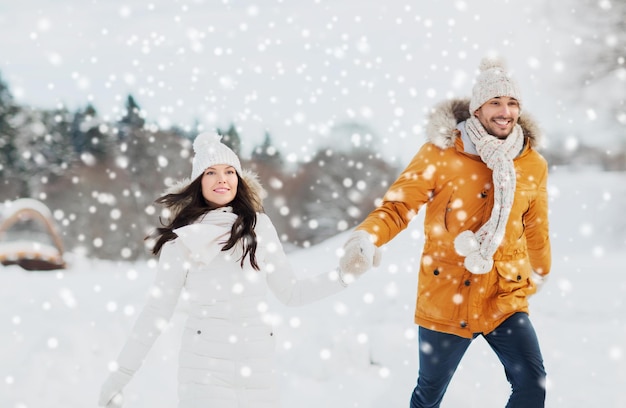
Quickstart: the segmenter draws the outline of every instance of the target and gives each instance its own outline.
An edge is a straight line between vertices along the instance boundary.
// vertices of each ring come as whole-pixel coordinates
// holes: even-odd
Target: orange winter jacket
[[[490,217],[494,201],[491,170],[482,162],[469,141],[464,145],[462,134],[457,125],[469,117],[469,100],[451,100],[440,105],[432,112],[427,130],[429,141],[419,151],[384,196],[382,204],[370,214],[356,229],[368,231],[377,238],[376,246],[384,245],[406,227],[422,206],[426,206],[424,225],[425,242],[420,265],[415,321],[418,325],[434,330],[470,338],[476,333],[489,333],[515,312],[528,312],[527,297],[537,290],[531,278],[533,270],[544,276],[550,272],[551,254],[548,228],[547,161],[535,150],[540,134],[536,125],[527,115],[521,115],[519,122],[524,131],[525,143],[523,150],[514,161],[517,177],[514,203],[510,213],[503,241],[494,255],[494,266],[491,272],[484,274],[473,274],[464,268],[463,259],[454,249],[454,239],[461,232],[468,229],[476,232]]]

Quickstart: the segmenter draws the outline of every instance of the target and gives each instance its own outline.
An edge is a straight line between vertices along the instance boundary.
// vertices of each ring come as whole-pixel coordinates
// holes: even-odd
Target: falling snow
[[[339,152],[362,146],[372,147],[391,163],[407,163],[424,139],[425,114],[439,100],[468,95],[479,59],[494,52],[506,58],[525,91],[524,108],[538,118],[548,137],[547,147],[568,157],[593,144],[606,159],[623,147],[625,68],[624,54],[613,61],[620,67],[597,88],[563,82],[576,76],[575,53],[584,55],[590,41],[581,24],[571,22],[582,11],[557,2],[492,0],[438,5],[398,0],[379,2],[313,0],[233,1],[65,1],[61,3],[28,0],[4,4],[0,10],[0,35],[3,39],[0,72],[18,102],[44,108],[96,106],[102,123],[89,115],[80,125],[108,134],[110,124],[122,116],[125,96],[132,92],[143,109],[136,113],[150,131],[171,127],[207,129],[235,122],[241,130],[244,156],[270,131],[278,143],[265,152],[269,158],[280,152],[288,165],[312,162],[329,173]],[[58,272],[25,272],[16,266],[0,267],[0,296],[6,305],[0,312],[0,406],[10,408],[82,408],[96,405],[99,389],[147,296],[156,265],[153,260],[136,260],[142,242],[123,242],[115,252],[119,262],[85,258],[86,247],[105,250],[127,220],[126,198],[160,194],[129,187],[119,191],[99,186],[84,186],[78,201],[88,215],[107,221],[77,235],[78,246],[68,253],[69,269]],[[599,171],[574,163],[552,167],[549,189],[554,271],[531,303],[532,318],[539,335],[548,372],[548,406],[626,407],[626,279],[623,272],[626,265],[626,175]],[[383,262],[344,293],[302,308],[288,310],[272,298],[256,307],[275,328],[278,373],[285,408],[406,406],[417,374],[417,328],[412,322],[423,233],[420,213],[409,228],[383,249]],[[176,312],[142,368],[126,391],[127,407],[175,407],[177,354],[186,305],[184,294]],[[270,194],[265,201],[294,228],[339,233],[317,246],[306,240],[288,256],[303,276],[334,265],[352,220],[365,217],[359,207],[348,204],[330,227],[323,218],[302,218],[287,196]],[[445,407],[504,406],[509,389],[497,359],[479,338],[470,349],[445,396]],[[355,161],[337,183],[354,203],[384,179],[362,177],[371,169],[367,162]],[[126,144],[103,176],[105,185],[121,185],[124,174],[139,165]],[[174,155],[156,154],[151,171],[167,178],[174,167],[190,156],[185,144]],[[78,220],[75,208],[53,208],[53,218],[64,228]],[[600,32],[594,38],[609,49],[619,49],[621,33]],[[42,122],[34,122],[30,129],[41,145],[51,141]],[[281,193],[290,180],[272,177],[265,187]],[[345,123],[365,124],[371,132],[336,131]],[[25,148],[22,158],[41,166],[42,154]],[[612,14],[618,3],[606,0],[595,2],[596,9]],[[90,151],[76,158],[90,168],[99,161]],[[329,183],[321,177],[304,186],[314,192]],[[155,218],[159,210],[150,204],[139,210]],[[82,176],[73,176],[71,185],[85,184]],[[344,192],[337,189],[330,198],[338,201]],[[251,368],[242,366],[240,375],[249,377]],[[434,164],[424,176],[436,174]],[[463,303],[459,295],[449,302]]]
[[[548,406],[621,406],[626,400],[622,385],[626,377],[626,301],[626,280],[622,273],[626,260],[626,239],[623,213],[626,197],[626,186],[622,175],[589,171],[579,173],[555,172],[549,185],[554,262],[552,274],[531,302],[531,314],[541,342],[548,371]],[[417,373],[417,328],[412,322],[419,254],[423,243],[419,215],[410,227],[384,248],[382,264],[338,295],[302,308],[286,308],[272,297],[257,307],[274,327],[277,344],[277,369],[285,407],[372,407],[406,405]],[[11,307],[1,309],[0,366],[0,405],[8,407],[52,407],[50,401],[58,401],[64,407],[94,406],[99,388],[147,296],[154,270],[154,262],[99,261],[75,256],[66,272],[26,272],[15,266],[0,269],[0,295]],[[186,308],[184,295],[177,312],[127,391],[127,407],[175,406],[177,353]],[[445,400],[448,406],[480,407],[504,405],[508,388],[498,361],[480,338],[472,346],[453,380]],[[336,264],[337,251],[345,239],[345,233],[317,245],[288,255],[302,276]],[[489,384],[489,393],[477,392]],[[240,375],[250,375],[245,366]]]

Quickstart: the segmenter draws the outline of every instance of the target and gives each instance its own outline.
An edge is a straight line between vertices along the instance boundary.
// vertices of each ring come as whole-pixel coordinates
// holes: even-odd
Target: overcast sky
[[[92,102],[103,119],[114,119],[119,115],[130,92],[147,114],[147,120],[165,127],[172,125],[192,126],[196,120],[206,128],[227,127],[232,121],[240,127],[246,155],[268,130],[278,145],[294,160],[303,160],[321,144],[343,146],[348,143],[332,131],[333,127],[354,120],[372,127],[386,156],[407,162],[422,142],[425,111],[444,98],[468,95],[481,57],[494,53],[502,56],[522,85],[525,107],[549,129],[567,133],[588,125],[588,118],[581,118],[564,97],[559,79],[567,74],[570,36],[564,28],[552,23],[553,13],[540,1],[473,0],[461,1],[266,0],[250,1],[222,0],[128,0],[21,0],[0,5],[0,72],[19,102],[49,109],[61,103],[73,110]]]

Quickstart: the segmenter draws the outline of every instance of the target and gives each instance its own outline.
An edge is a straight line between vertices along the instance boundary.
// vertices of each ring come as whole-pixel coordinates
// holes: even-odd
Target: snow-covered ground
[[[554,261],[552,275],[531,303],[531,316],[539,335],[549,376],[547,407],[626,407],[626,243],[626,174],[590,171],[556,172],[551,175],[550,187]],[[100,385],[107,373],[107,364],[115,358],[144,300],[154,273],[148,262],[120,263],[89,259],[74,259],[70,268],[62,272],[25,272],[16,266],[0,268],[0,298],[5,306],[0,309],[0,406],[8,408],[95,408]],[[384,249],[383,263],[341,294],[302,308],[285,308],[271,297],[270,302],[278,342],[277,361],[285,407],[406,407],[417,373],[417,327],[412,323],[418,261],[423,243],[420,217]],[[142,369],[127,388],[125,407],[174,407],[176,403],[176,357],[185,304],[181,302],[169,329],[158,340]],[[444,407],[503,407],[509,390],[500,364],[480,337],[469,349],[444,399]],[[343,244],[344,234],[312,248],[290,254],[291,261],[305,274],[336,265],[335,250]]]

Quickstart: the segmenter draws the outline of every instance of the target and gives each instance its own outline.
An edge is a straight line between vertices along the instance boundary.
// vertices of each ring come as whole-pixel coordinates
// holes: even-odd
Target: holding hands
[[[343,247],[344,252],[339,262],[340,270],[346,281],[348,283],[359,277],[368,270],[379,265],[381,260],[381,251],[373,242],[373,238],[368,232],[361,230],[355,230],[349,237]]]

